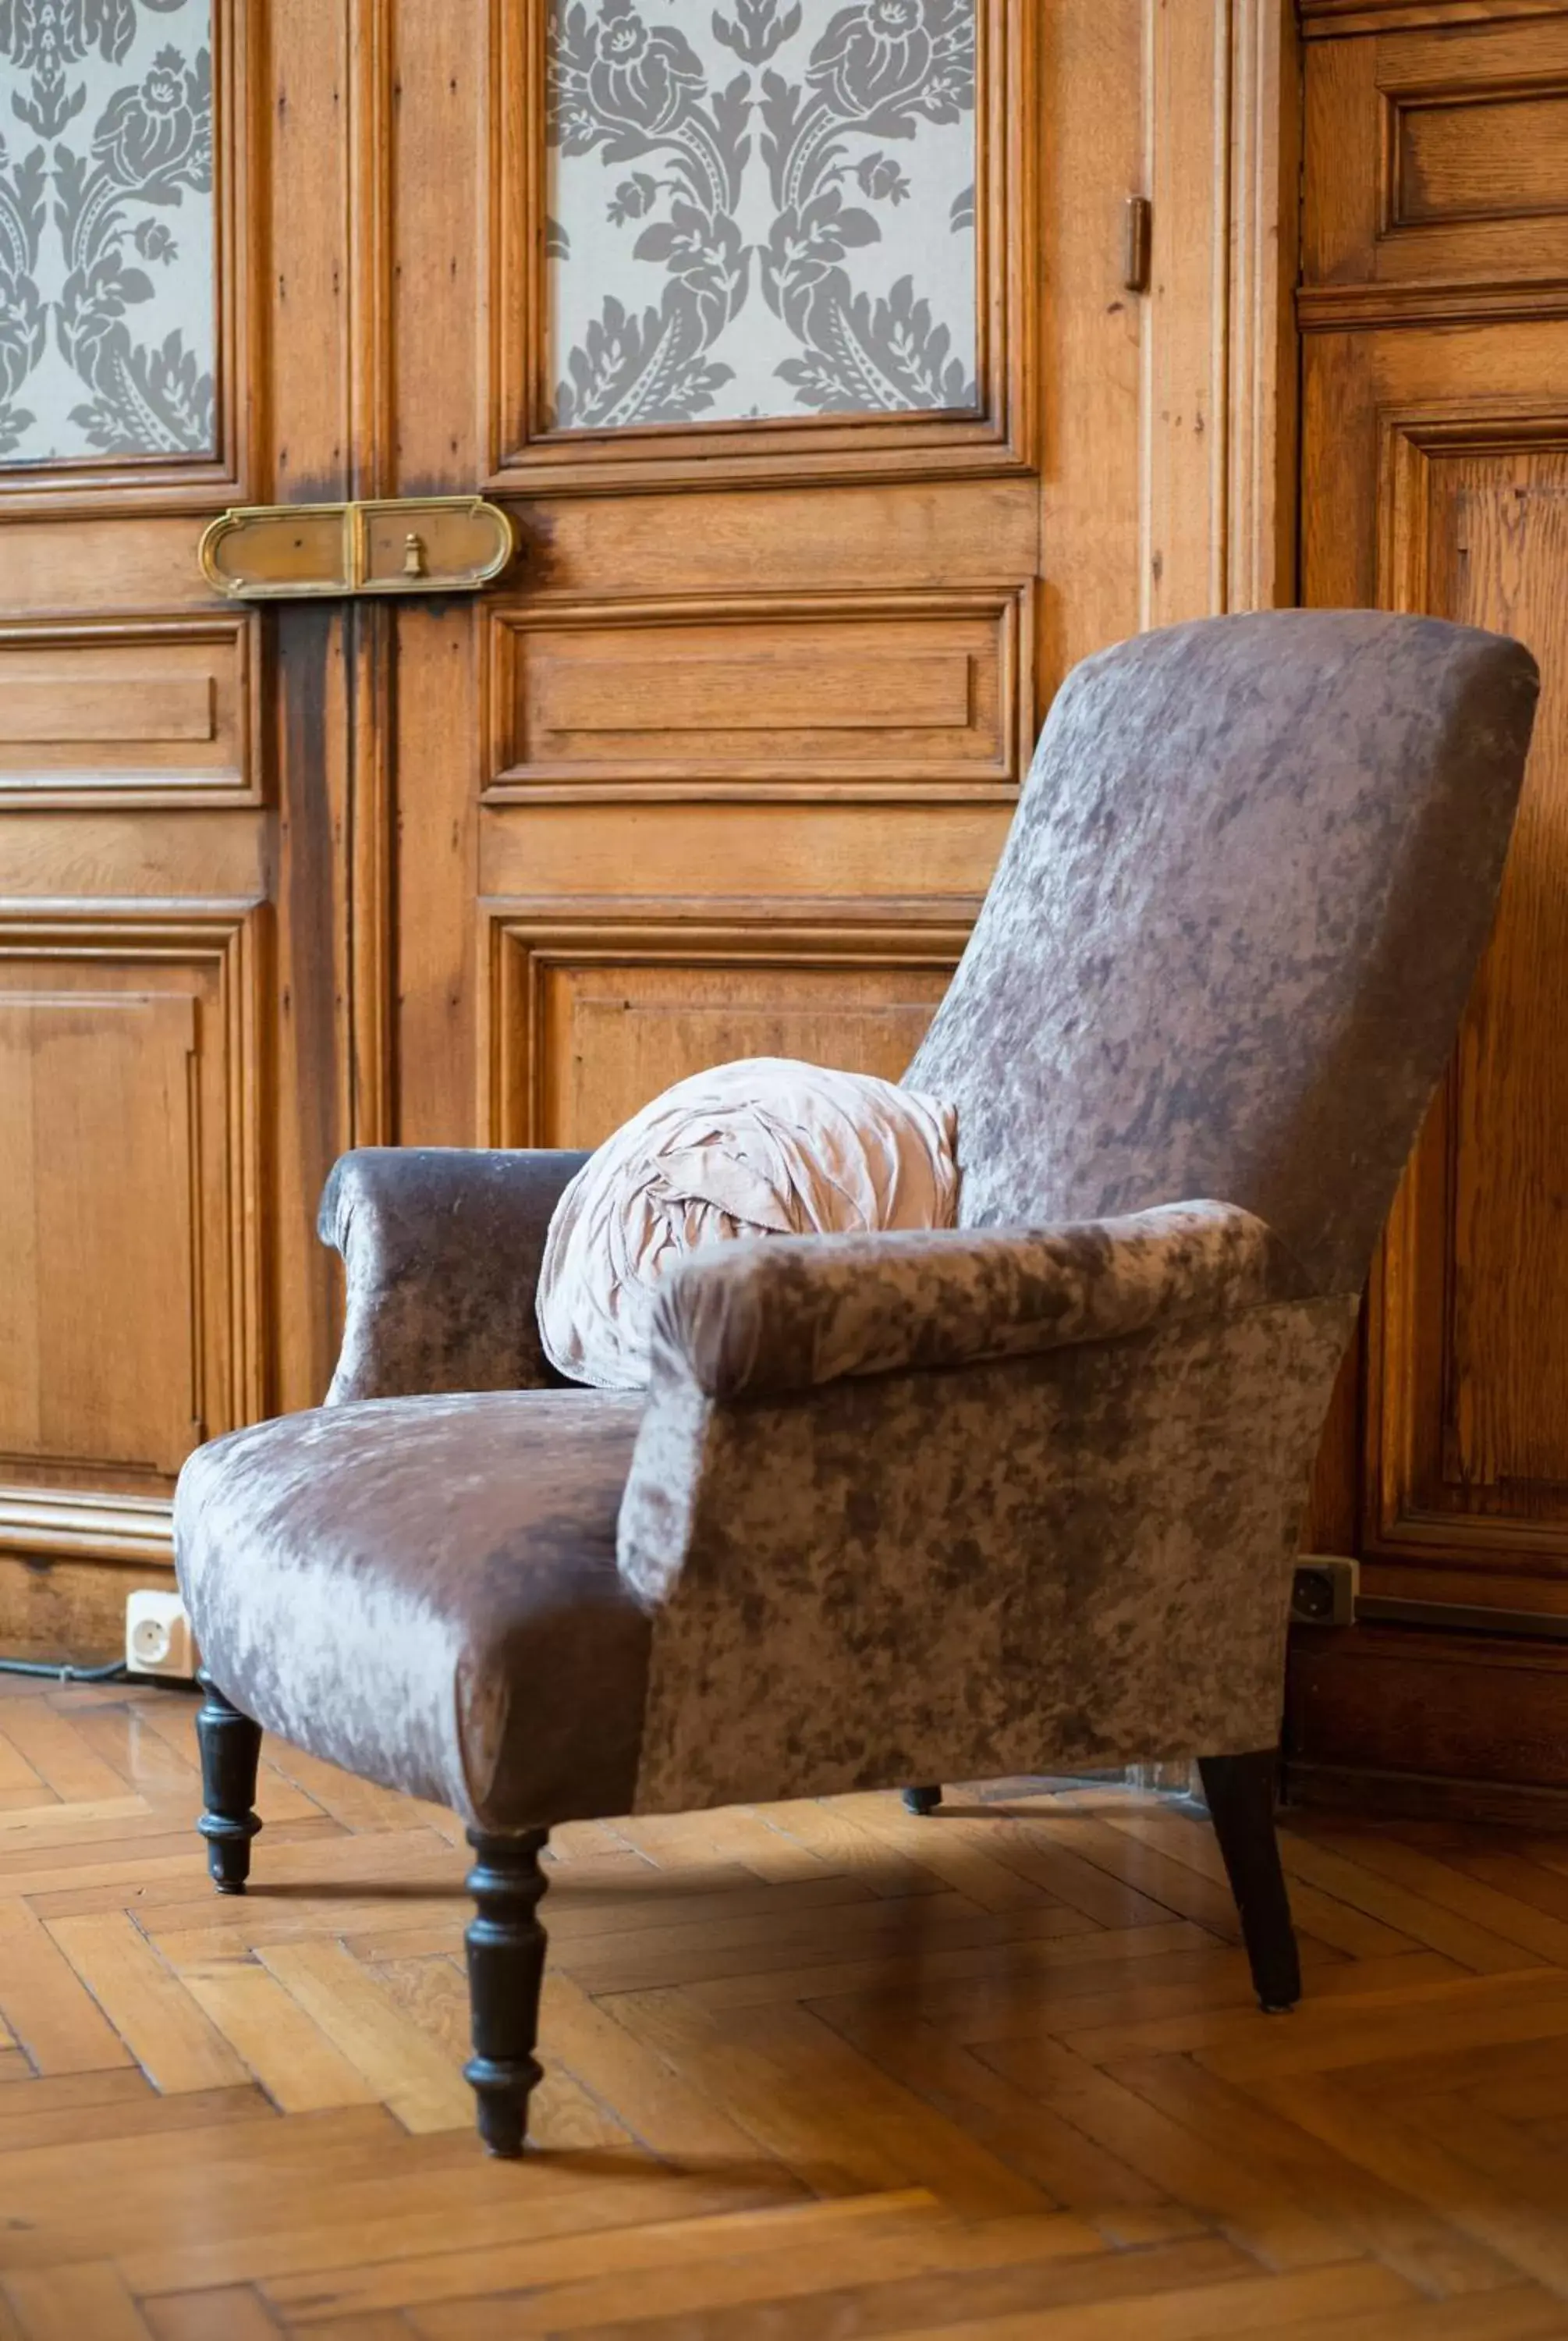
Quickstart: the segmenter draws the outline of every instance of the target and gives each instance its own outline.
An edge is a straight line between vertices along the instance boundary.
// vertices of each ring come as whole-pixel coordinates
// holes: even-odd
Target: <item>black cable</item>
[[[104,1683],[127,1679],[128,1670],[124,1661],[91,1668],[76,1667],[65,1662],[35,1661],[17,1659],[0,1659],[0,1673],[52,1679],[66,1683]]]

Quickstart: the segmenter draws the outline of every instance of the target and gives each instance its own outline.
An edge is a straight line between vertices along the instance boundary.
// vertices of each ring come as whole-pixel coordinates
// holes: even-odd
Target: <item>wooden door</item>
[[[897,1073],[911,1055],[985,888],[1045,701],[1067,665],[1139,623],[1139,301],[1123,288],[1121,209],[1142,175],[1140,0],[123,0],[94,9],[0,10],[0,1649],[113,1651],[127,1586],[167,1572],[172,1480],[191,1446],[255,1416],[318,1401],[336,1348],[337,1278],[313,1233],[317,1194],[335,1154],[353,1143],[581,1143],[693,1066],[747,1052],[792,1053]],[[255,603],[214,593],[197,567],[201,531],[226,507],[481,491],[516,522],[520,557],[485,596]]]
[[[1568,1070],[1561,1012],[1568,970],[1568,8],[1366,8],[1343,35],[1329,9],[1308,18],[1307,65],[1302,533],[1304,599],[1424,612],[1517,634],[1536,652],[1544,680],[1536,735],[1497,923],[1454,1058],[1402,1188],[1372,1278],[1360,1405],[1347,1383],[1321,1483],[1317,1543],[1361,1552],[1367,1607],[1404,1627],[1307,1639],[1296,1671],[1295,1726],[1300,1754],[1319,1767],[1568,1786],[1568,1670],[1548,1639],[1568,1617]],[[1464,1634],[1468,1610],[1522,1638],[1512,1649]]]
[[[407,13],[402,86],[444,103],[446,129],[398,157],[399,231],[423,239],[456,158],[484,226],[454,275],[441,248],[411,251],[399,410],[405,479],[481,480],[515,512],[522,545],[513,579],[482,607],[399,617],[395,693],[402,817],[394,921],[402,955],[392,1055],[403,1137],[471,1129],[498,1144],[591,1144],[669,1081],[724,1057],[772,1052],[899,1072],[943,990],[988,873],[1033,738],[1040,499],[1035,392],[1037,99],[1032,13],[1013,0],[874,0],[843,10],[770,0],[730,9],[574,0],[554,11],[512,0],[492,12],[489,73],[474,55],[468,19]]]

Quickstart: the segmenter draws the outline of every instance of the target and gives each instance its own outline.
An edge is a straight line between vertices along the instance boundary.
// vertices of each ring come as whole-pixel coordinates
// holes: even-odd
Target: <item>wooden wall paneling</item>
[[[1141,354],[1144,298],[1126,286],[1119,264],[1126,203],[1144,184],[1142,0],[1098,0],[1098,5],[1039,9],[1041,134],[1038,144],[1042,303],[1038,376],[1040,561],[1037,631],[1039,709],[1077,660],[1136,631],[1138,623]]]
[[[1444,29],[1505,20],[1523,20],[1568,15],[1563,0],[1296,0],[1304,37],[1310,39],[1342,39],[1349,35],[1413,29]]]
[[[481,435],[491,334],[489,237],[492,194],[501,170],[501,120],[489,102],[501,66],[491,47],[491,13],[484,5],[432,7],[423,0],[398,0],[393,20],[398,98],[392,117],[393,341],[397,384],[396,485],[398,493],[471,492],[488,467]],[[393,1085],[389,1128],[401,1143],[473,1142],[477,996],[473,905],[478,894],[481,763],[478,644],[484,612],[457,596],[443,604],[402,603],[392,613],[393,800],[386,808],[392,930],[386,982]],[[512,511],[531,550],[500,590],[531,591],[540,579],[537,538],[553,536],[556,516],[520,503]],[[524,302],[514,279],[497,274],[494,296],[505,319],[516,318]]]
[[[1364,1449],[1355,1469],[1365,1590],[1372,1596],[1556,1610],[1564,1603],[1564,1508],[1551,1424],[1562,1372],[1540,1297],[1564,1275],[1552,1140],[1556,1060],[1551,1042],[1551,970],[1568,950],[1557,905],[1563,746],[1552,678],[1563,652],[1558,596],[1567,408],[1552,384],[1568,378],[1568,327],[1543,319],[1464,337],[1391,327],[1369,334],[1312,332],[1306,350],[1306,573],[1314,600],[1419,609],[1520,632],[1540,655],[1549,682],[1493,949],[1483,968],[1452,1071],[1419,1142],[1372,1277]],[[1310,1539],[1323,1545],[1326,1510],[1343,1526],[1351,1503],[1320,1482]]]
[[[489,39],[495,63],[489,150],[496,159],[490,220],[491,362],[485,379],[484,443],[491,453],[486,493],[601,491],[766,480],[789,483],[869,475],[897,479],[1034,468],[1038,232],[1035,151],[1037,29],[1028,0],[978,0],[976,204],[980,408],[978,414],[817,416],[734,424],[646,425],[597,432],[551,433],[543,423],[546,395],[545,147],[546,0],[489,0]]]
[[[1464,102],[1446,95],[1439,102],[1427,95],[1394,102],[1390,125],[1384,234],[1411,227],[1449,225],[1490,218],[1554,218],[1568,211],[1568,198],[1553,151],[1562,140],[1568,90],[1554,87],[1538,95],[1525,90]]]
[[[348,1002],[346,1045],[349,1074],[344,1126],[347,1143],[353,1146],[393,1143],[396,1129],[396,767],[398,745],[395,665],[399,644],[396,615],[382,603],[356,604],[346,616],[347,692],[350,711],[345,777],[347,817],[345,832]]]
[[[258,1053],[259,904],[203,908],[135,903],[15,906],[0,912],[0,1040],[5,1091],[6,1268],[0,1283],[15,1319],[0,1348],[0,1474],[96,1474],[92,1484],[112,1489],[143,1479],[168,1484],[191,1446],[259,1412],[263,1393],[261,1213],[262,1085]]]
[[[488,899],[534,899],[556,892],[562,899],[620,897],[630,906],[710,890],[719,901],[827,899],[849,908],[857,899],[979,900],[987,885],[1008,824],[1008,808],[965,802],[923,808],[918,820],[891,816],[884,806],[789,802],[715,805],[700,802],[619,806],[610,818],[598,804],[487,809],[481,831],[480,892]]]
[[[1558,674],[1568,651],[1560,586],[1568,543],[1568,319],[1563,174],[1568,167],[1568,8],[1528,4],[1339,8],[1304,0],[1306,72],[1302,531],[1304,599],[1420,611],[1521,634],[1541,659],[1545,689],[1497,922],[1450,1065],[1395,1200],[1369,1284],[1359,1439],[1342,1390],[1314,1495],[1313,1542],[1361,1554],[1363,1599],[1424,1619],[1434,1631],[1374,1624],[1296,1637],[1290,1696],[1291,1777],[1302,1795],[1494,1811],[1561,1792],[1562,1633],[1568,1623],[1568,1444],[1562,1424],[1568,1358],[1557,1335],[1568,1264],[1555,1139],[1566,1105],[1554,1011],[1568,949],[1563,879],[1568,752]]]
[[[336,1286],[323,1272],[314,1221],[323,1185],[352,1128],[352,937],[347,842],[355,680],[352,606],[323,603],[292,606],[276,617],[274,711],[278,801],[275,877],[278,941],[278,985],[274,1007],[272,1224],[274,1250],[271,1398],[278,1411],[319,1403],[330,1379],[340,1330]]]
[[[150,822],[134,812],[73,810],[65,822],[56,813],[25,805],[0,803],[0,862],[5,872],[5,900],[13,904],[57,899],[66,891],[72,898],[102,897],[111,900],[240,899],[263,896],[269,889],[273,859],[264,815],[183,808],[178,821]]]
[[[177,1467],[194,1445],[265,1411],[263,993],[266,977],[265,909],[256,902],[213,904],[91,902],[0,907],[0,1179],[6,1195],[0,1274],[0,1603],[7,1647],[113,1648],[127,1585],[170,1568],[169,1498]]]
[[[1563,194],[1560,156],[1568,131],[1568,15],[1518,21],[1503,11],[1491,23],[1384,31],[1375,37],[1308,45],[1306,75],[1307,138],[1315,152],[1333,143],[1339,162],[1331,185],[1314,189],[1305,260],[1308,291],[1303,316],[1376,317],[1379,290],[1411,307],[1416,284],[1491,288],[1521,314],[1533,313],[1533,285],[1568,278],[1568,196]]]
[[[1147,0],[1145,86],[1147,187],[1154,211],[1153,266],[1144,350],[1143,544],[1140,623],[1147,627],[1223,611],[1226,606],[1225,496],[1226,472],[1224,423],[1228,384],[1226,337],[1231,35],[1230,0]]]
[[[481,742],[475,633],[486,622],[481,612],[452,605],[402,610],[397,613],[394,1002],[392,1037],[396,1070],[395,1129],[398,1143],[464,1144],[478,1142],[473,1109],[479,1002],[473,907],[483,884],[481,859]],[[536,859],[530,839],[515,839],[523,862]],[[606,838],[619,862],[624,859],[624,842]]]
[[[1231,25],[1226,341],[1226,609],[1260,610],[1289,605],[1297,599],[1296,527],[1299,481],[1298,358],[1294,295],[1298,274],[1302,145],[1302,65],[1295,15],[1291,0],[1237,0]]]
[[[118,805],[145,810],[187,806],[254,806],[262,802],[261,729],[264,679],[260,670],[258,627],[249,613],[213,615],[0,624],[0,804],[15,800],[40,809]]]
[[[1290,307],[1295,254],[1298,75],[1292,13],[1284,0],[1145,0],[1145,174],[1154,214],[1153,270],[1143,342],[1140,623],[1153,626],[1235,609],[1274,606],[1295,599],[1295,327]]]
[[[0,989],[0,1121],[6,1131],[5,1178],[11,1202],[0,1264],[8,1321],[0,1379],[0,1469],[87,1470],[103,1479],[132,1471],[167,1481],[200,1433],[200,1324],[193,1197],[201,1191],[197,1128],[188,1077],[197,1051],[193,996],[143,988],[52,989],[46,965]],[[114,1179],[91,1177],[89,1168],[114,1161]]]
[[[396,613],[369,600],[345,611],[343,641],[346,737],[342,779],[346,1000],[342,1048],[347,1077],[342,1135],[348,1145],[391,1143],[395,1132],[395,971],[394,861],[396,722],[395,694]],[[346,123],[347,477],[355,498],[376,498],[398,493],[400,317],[397,311],[396,181],[401,29],[392,0],[353,0],[347,20],[349,80]]]
[[[269,417],[270,47],[267,12],[243,0],[215,0],[213,7],[215,445],[210,456],[116,455],[0,468],[0,1051],[6,1092],[0,1138],[5,1264],[0,1378],[0,1645],[99,1656],[121,1643],[125,1586],[169,1568],[169,1495],[178,1465],[195,1440],[265,1411],[269,1370],[267,1136],[272,777],[267,629],[247,612],[215,607],[195,565],[195,541],[208,513],[266,489]]]
[[[754,1054],[791,1056],[898,1077],[913,1055],[962,951],[978,902],[857,902],[848,916],[842,904],[805,901],[739,905],[698,899],[636,903],[615,898],[600,902],[486,902],[481,911],[487,976],[480,1120],[491,1145],[594,1146],[663,1087],[709,1065]]]
[[[1568,1816],[1568,1744],[1561,1723],[1568,1688],[1568,1649],[1552,1643],[1364,1626],[1352,1631],[1301,1628],[1295,1636],[1287,1705],[1291,1798],[1303,1803],[1353,1804],[1361,1811],[1423,1812],[1541,1821],[1559,1830]]]
[[[1492,943],[1469,1005],[1455,1061],[1426,1127],[1390,1226],[1373,1293],[1368,1469],[1375,1498],[1365,1549],[1391,1559],[1406,1553],[1483,1577],[1452,1597],[1486,1599],[1490,1560],[1506,1555],[1513,1572],[1562,1578],[1568,1607],[1568,1435],[1561,1405],[1568,1372],[1559,1310],[1541,1306],[1542,1294],[1568,1290],[1568,1234],[1558,1197],[1556,1134],[1568,1110],[1568,1078],[1557,1045],[1553,969],[1568,969],[1568,901],[1561,869],[1568,821],[1568,744],[1558,675],[1568,651],[1560,586],[1568,545],[1568,404],[1456,414],[1452,398],[1433,416],[1385,413],[1382,491],[1387,557],[1398,566],[1382,598],[1523,636],[1541,658],[1544,684],[1531,764]]]
[[[918,589],[887,594],[601,603],[492,603],[486,612],[488,737],[485,802],[833,798],[926,803],[953,797],[1011,800],[1033,744],[1032,618],[1028,586],[987,593]]]
[[[277,941],[271,1405],[283,1409],[319,1403],[332,1369],[339,1330],[339,1288],[315,1237],[316,1205],[332,1163],[347,1144],[391,1135],[392,617],[372,604],[281,604],[264,613],[275,649],[270,707],[275,770]],[[392,482],[394,400],[391,139],[398,60],[388,0],[271,0],[269,25],[271,266],[268,316],[271,501],[308,503],[383,492]]]

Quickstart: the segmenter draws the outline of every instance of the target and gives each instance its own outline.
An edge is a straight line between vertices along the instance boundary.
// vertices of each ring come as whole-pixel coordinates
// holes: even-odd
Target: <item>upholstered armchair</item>
[[[1435,622],[1365,613],[1291,613],[1207,622],[1141,637],[1080,666],[1056,700],[976,932],[908,1078],[958,1107],[962,1224],[942,1234],[766,1241],[698,1253],[661,1286],[645,1395],[561,1387],[539,1349],[531,1297],[551,1209],[581,1156],[369,1151],[337,1164],[321,1224],[348,1264],[346,1340],[326,1406],[219,1439],[186,1465],[175,1507],[179,1575],[204,1657],[204,1834],[218,1887],[238,1892],[249,1869],[260,1726],[366,1777],[454,1807],[476,1847],[469,1949],[480,2128],[494,2151],[520,2149],[533,2081],[546,1831],[563,1819],[1172,1758],[1199,1760],[1264,2005],[1289,2006],[1300,1983],[1271,1810],[1288,1594],[1300,1509],[1321,1424],[1381,1221],[1448,1052],[1493,913],[1537,695],[1533,662],[1515,643]]]

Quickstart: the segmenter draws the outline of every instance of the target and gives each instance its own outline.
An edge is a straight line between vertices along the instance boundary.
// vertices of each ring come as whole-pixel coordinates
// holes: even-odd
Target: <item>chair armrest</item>
[[[1194,1202],[1080,1226],[716,1247],[666,1279],[656,1311],[653,1373],[617,1527],[620,1575],[652,1620],[637,1810],[675,1809],[925,1780],[972,1779],[1265,1747],[1277,1732],[1292,1558],[1331,1382],[1355,1318],[1355,1293],[1319,1295],[1257,1219],[1223,1204]]]
[[[693,1382],[710,1399],[779,1396],[851,1377],[939,1369],[1117,1338],[1185,1320],[1225,1315],[1301,1291],[1301,1281],[1265,1225],[1238,1207],[1199,1200],[1120,1217],[1037,1230],[989,1229],[833,1238],[779,1239],[699,1253],[672,1271],[660,1286],[652,1324],[653,1381]]]
[[[536,1287],[550,1218],[562,1190],[587,1157],[579,1151],[361,1149],[340,1157],[327,1180],[317,1221],[321,1240],[341,1252],[348,1272],[344,1340],[327,1403],[388,1396],[553,1386],[559,1380],[543,1355],[534,1314]]]

